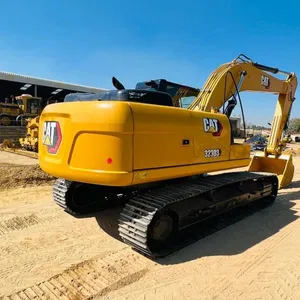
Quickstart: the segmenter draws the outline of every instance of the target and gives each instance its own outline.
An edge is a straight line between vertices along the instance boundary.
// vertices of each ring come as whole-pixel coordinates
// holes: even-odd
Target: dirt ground
[[[294,157],[296,171],[293,184],[289,188],[281,190],[279,196],[273,205],[211,235],[167,257],[156,262],[142,256],[118,240],[116,228],[119,209],[109,210],[105,215],[103,212],[91,217],[75,218],[66,213],[52,201],[50,181],[40,180],[43,176],[36,170],[35,181],[42,182],[40,186],[24,186],[19,176],[16,184],[0,191],[0,298],[7,299],[88,299],[92,297],[100,300],[123,299],[145,300],[176,299],[232,299],[264,299],[300,299],[300,164],[300,157]],[[17,164],[19,168],[36,168],[38,161],[8,153],[0,152],[0,169],[4,167],[16,168],[12,164]],[[29,173],[23,173],[22,176],[32,177]],[[0,179],[5,174],[1,172]]]
[[[48,185],[54,182],[55,178],[44,173],[39,167],[37,159],[29,158],[25,156],[13,154],[4,151],[0,151],[0,191],[11,188],[18,187],[24,187],[35,186]]]
[[[15,155],[15,154],[3,151],[0,151],[0,166],[7,165],[33,165],[38,164],[38,160],[33,158],[31,158],[21,155]]]

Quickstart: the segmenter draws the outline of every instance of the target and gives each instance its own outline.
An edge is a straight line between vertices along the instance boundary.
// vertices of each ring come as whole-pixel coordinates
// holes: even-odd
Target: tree
[[[300,132],[300,118],[294,118],[290,119],[288,126],[287,132],[290,133],[295,133]]]
[[[253,124],[249,122],[247,123],[246,124],[246,128],[251,129],[253,125]]]

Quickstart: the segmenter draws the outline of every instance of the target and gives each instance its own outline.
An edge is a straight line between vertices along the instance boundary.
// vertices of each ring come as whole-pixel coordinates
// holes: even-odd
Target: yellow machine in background
[[[291,143],[292,141],[291,135],[287,134],[288,135],[284,135],[283,142],[287,143]]]
[[[20,144],[23,149],[31,151],[38,152],[38,144],[39,124],[39,116],[36,116],[38,117],[25,119],[26,123],[27,121],[26,128],[27,132],[25,137],[19,139]],[[58,101],[54,99],[48,99],[48,100],[46,104],[47,105],[59,102]],[[40,115],[41,111],[39,111]]]
[[[39,160],[41,168],[47,173],[59,178],[53,188],[53,196],[56,203],[72,214],[83,214],[106,208],[118,203],[123,203],[123,209],[119,217],[119,233],[124,242],[146,255],[153,256],[162,256],[177,237],[178,233],[194,224],[254,201],[274,202],[279,189],[287,185],[292,181],[294,169],[291,156],[282,156],[282,133],[288,121],[297,85],[297,78],[295,74],[255,63],[241,54],[238,58],[217,68],[208,78],[203,88],[190,106],[186,109],[174,106],[173,99],[168,93],[144,89],[136,90],[128,90],[121,86],[115,91],[109,91],[102,95],[101,101],[85,101],[58,103],[46,107],[40,117],[40,124],[43,129],[39,133]],[[232,111],[240,99],[240,91],[268,92],[279,95],[268,143],[262,156],[256,155],[251,159],[249,144],[235,144],[233,138],[230,117]],[[248,166],[248,171],[232,172],[214,175],[208,173]],[[284,81],[269,74],[283,73],[288,76]]]
[[[23,149],[32,151],[37,152],[38,152],[38,140],[39,126],[39,122],[40,116],[37,117],[29,120],[26,126],[27,132],[25,137],[19,139],[20,144]]]
[[[38,97],[34,97],[28,94],[23,94],[20,96],[16,96],[16,104],[6,103],[0,103],[0,125],[5,126],[20,124],[22,125],[26,122],[25,119],[37,117],[41,112],[41,108],[42,98]]]

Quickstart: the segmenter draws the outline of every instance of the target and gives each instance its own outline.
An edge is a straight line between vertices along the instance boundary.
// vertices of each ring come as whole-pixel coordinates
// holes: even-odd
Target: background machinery
[[[6,126],[13,125],[22,125],[26,123],[25,119],[37,117],[41,113],[42,109],[41,104],[43,99],[39,97],[34,97],[28,94],[23,94],[20,96],[15,97],[16,103],[0,103],[0,125]]]
[[[25,119],[27,123],[26,126],[26,136],[22,138],[18,139],[20,144],[23,149],[31,151],[38,152],[38,142],[39,124],[39,120],[40,116],[38,114],[38,116],[31,118],[29,118]],[[46,105],[52,104],[53,103],[57,103],[58,101],[54,99],[48,99],[46,103]],[[40,109],[39,114],[42,113]]]
[[[148,256],[162,256],[181,231],[197,223],[240,206],[259,201],[273,203],[280,188],[284,187],[292,181],[294,170],[291,156],[282,156],[282,133],[288,121],[297,85],[297,78],[295,74],[255,63],[243,54],[232,61],[218,67],[209,77],[198,95],[190,106],[186,109],[174,106],[172,97],[167,93],[155,90],[143,89],[128,90],[116,83],[119,89],[102,93],[100,101],[85,101],[58,103],[46,107],[41,115],[40,123],[43,128],[39,133],[39,160],[41,168],[47,173],[58,178],[53,187],[53,196],[56,203],[73,215],[88,213],[122,203],[123,208],[119,218],[118,231],[123,241]],[[254,91],[278,94],[278,99],[267,146],[262,154],[250,158],[250,144],[234,144],[229,116],[240,99],[240,91]],[[269,73],[282,73],[287,75],[286,79],[280,80]],[[248,167],[247,171],[227,171],[239,167]],[[212,171],[221,171],[220,175],[211,175]]]
[[[37,152],[38,152],[38,140],[39,126],[39,122],[40,116],[37,116],[37,117],[30,119],[27,124],[26,127],[27,132],[25,137],[19,139],[19,142],[22,148],[26,150]]]

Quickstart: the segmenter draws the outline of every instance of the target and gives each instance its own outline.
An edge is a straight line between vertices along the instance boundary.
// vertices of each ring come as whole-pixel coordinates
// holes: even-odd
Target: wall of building
[[[247,136],[252,135],[266,135],[266,131],[265,130],[255,129],[246,128],[246,132]],[[240,131],[242,136],[244,136],[244,128],[240,128],[242,129]]]

